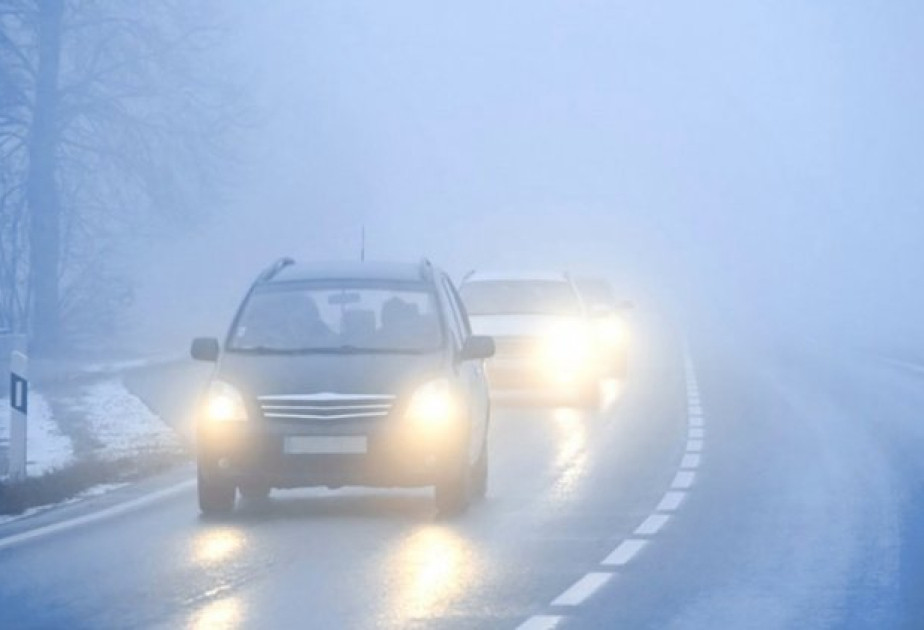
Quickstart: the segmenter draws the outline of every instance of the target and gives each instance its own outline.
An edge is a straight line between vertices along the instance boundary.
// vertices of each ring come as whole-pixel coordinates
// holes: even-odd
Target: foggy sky
[[[831,323],[851,333],[924,331],[920,305],[924,187],[922,147],[924,8],[917,2],[786,1],[778,2],[377,2],[239,1],[230,12],[230,44],[262,114],[241,145],[244,170],[227,207],[186,239],[150,244],[137,311],[146,312],[174,291],[189,308],[162,313],[155,328],[219,334],[250,279],[270,260],[286,253],[302,259],[357,258],[361,225],[366,225],[369,258],[414,259],[427,255],[457,275],[471,268],[551,267],[601,271],[627,291],[683,310],[753,319],[759,313],[784,329],[800,322]]]

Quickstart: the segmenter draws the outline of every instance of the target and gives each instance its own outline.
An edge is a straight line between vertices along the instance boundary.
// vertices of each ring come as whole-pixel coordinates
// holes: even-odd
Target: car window
[[[454,311],[459,319],[460,326],[464,337],[469,337],[472,333],[471,328],[466,308],[457,290],[448,277],[444,277],[444,284]]]
[[[262,287],[251,295],[233,328],[228,344],[230,350],[295,352],[302,351],[374,351],[417,352],[434,350],[442,345],[442,329],[433,293],[424,285],[391,285],[347,283],[283,283]]]
[[[457,347],[461,347],[465,337],[464,327],[462,317],[454,300],[449,287],[448,279],[444,276],[442,279],[442,289],[445,297],[452,322],[453,336],[456,342]]]
[[[581,303],[569,284],[563,281],[545,280],[487,280],[466,282],[461,289],[461,296],[470,315],[538,314],[570,316],[581,314]]]

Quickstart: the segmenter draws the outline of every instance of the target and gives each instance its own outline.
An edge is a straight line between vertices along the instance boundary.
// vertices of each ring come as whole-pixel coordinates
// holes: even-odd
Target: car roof
[[[493,271],[475,271],[468,274],[464,279],[465,282],[492,281],[539,281],[570,282],[568,274],[564,272],[532,271],[507,272]]]
[[[408,282],[419,282],[428,281],[432,268],[427,262],[415,263],[367,261],[338,261],[336,262],[319,262],[291,263],[281,267],[265,281],[275,283],[320,280],[374,280]]]

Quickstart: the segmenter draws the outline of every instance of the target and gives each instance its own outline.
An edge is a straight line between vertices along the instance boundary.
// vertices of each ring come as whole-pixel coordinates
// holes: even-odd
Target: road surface
[[[608,384],[609,400],[597,413],[511,406],[496,410],[491,433],[491,480],[488,498],[460,518],[436,518],[429,490],[277,490],[268,503],[242,503],[230,518],[206,520],[197,515],[191,466],[88,501],[0,526],[0,628],[545,628],[917,628],[924,624],[922,510],[924,372],[862,355],[744,349],[729,340],[719,344],[692,337],[688,356],[678,337],[649,335],[634,357],[630,380]],[[139,371],[128,382],[185,432],[184,409],[202,371],[183,366]]]

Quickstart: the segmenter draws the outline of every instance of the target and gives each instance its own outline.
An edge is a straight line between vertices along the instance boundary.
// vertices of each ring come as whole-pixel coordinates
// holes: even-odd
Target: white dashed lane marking
[[[602,567],[621,569],[627,565],[652,542],[653,538],[669,523],[673,515],[685,501],[696,479],[696,469],[700,468],[705,438],[705,422],[699,389],[692,362],[687,354],[685,361],[687,405],[687,440],[680,464],[668,490],[655,509],[635,530],[632,537],[624,540],[600,562]],[[587,573],[550,602],[552,607],[578,607],[614,579],[616,572],[597,571]],[[527,618],[516,630],[548,630],[556,627],[567,619],[566,615],[540,614]]]
[[[602,564],[606,566],[623,566],[630,562],[633,558],[647,546],[650,541],[630,538],[624,541],[612,552],[603,560]]]
[[[686,492],[676,491],[668,491],[657,507],[657,512],[669,512],[677,510],[679,508],[686,496]]]
[[[684,455],[680,465],[680,469],[691,469],[698,468],[701,462],[701,454],[695,453],[688,453]]]
[[[531,617],[517,627],[517,630],[551,630],[559,625],[559,624],[563,619],[563,617],[558,615],[536,615]]]
[[[670,488],[677,490],[682,489],[689,489],[695,481],[696,473],[691,471],[681,471],[676,474]]]
[[[669,515],[656,513],[649,516],[634,532],[636,536],[652,536],[658,533],[670,519]]]
[[[612,579],[613,573],[607,573],[593,572],[585,575],[564,592],[551,602],[553,606],[576,606],[582,603],[596,592]]]

